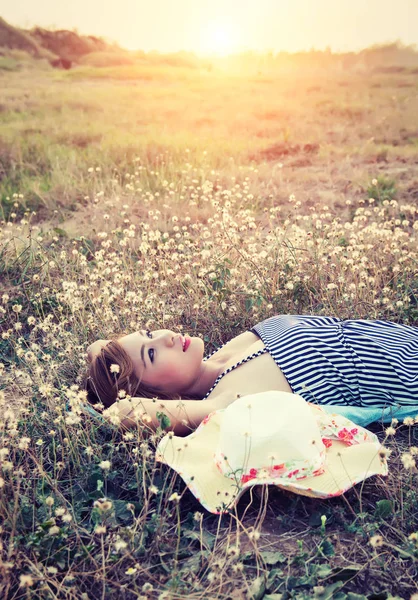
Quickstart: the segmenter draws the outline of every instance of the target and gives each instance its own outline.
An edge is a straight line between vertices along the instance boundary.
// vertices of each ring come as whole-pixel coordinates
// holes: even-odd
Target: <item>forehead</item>
[[[128,341],[135,338],[140,338],[142,337],[140,332],[135,332],[128,334],[124,334],[115,339],[120,343],[122,341]]]
[[[139,332],[135,332],[133,333],[124,335],[120,337],[116,340],[128,355],[132,361],[134,367],[134,371],[138,378],[142,378],[143,370],[143,362],[141,356],[141,349],[145,341],[144,336]]]
[[[135,333],[127,334],[123,335],[115,339],[123,348],[123,349],[129,353],[130,350],[140,346],[145,341],[143,335],[139,332],[133,332]]]

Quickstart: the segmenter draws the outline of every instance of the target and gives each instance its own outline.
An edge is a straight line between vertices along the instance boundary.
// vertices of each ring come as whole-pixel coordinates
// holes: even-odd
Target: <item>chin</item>
[[[204,354],[204,342],[201,338],[197,337],[193,337],[192,339],[192,343],[196,346],[196,352],[199,347],[203,358]]]

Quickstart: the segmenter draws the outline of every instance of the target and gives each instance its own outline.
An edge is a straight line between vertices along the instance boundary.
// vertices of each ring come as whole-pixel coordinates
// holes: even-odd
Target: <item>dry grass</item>
[[[4,173],[0,185],[3,201],[14,193],[24,193],[26,202],[44,218],[53,209],[77,208],[90,190],[86,190],[86,171],[89,166],[99,164],[107,182],[116,172],[123,173],[137,155],[151,171],[159,164],[158,154],[167,152],[180,169],[186,147],[191,146],[190,159],[208,175],[212,167],[233,174],[236,165],[255,164],[260,168],[255,182],[267,195],[271,193],[283,203],[292,192],[306,204],[321,201],[341,209],[347,199],[357,200],[364,195],[369,180],[380,173],[395,179],[405,202],[416,199],[417,164],[416,159],[418,110],[416,93],[416,76],[376,74],[310,72],[306,71],[265,77],[189,73],[184,80],[177,69],[166,68],[148,82],[138,79],[130,82],[81,80],[73,83],[68,79],[72,73],[8,74],[1,87],[0,104],[4,107],[0,154]],[[314,150],[307,152],[303,149],[309,143]],[[398,87],[401,82],[415,87]]]
[[[388,480],[376,478],[332,501],[316,501],[261,487],[242,499],[235,515],[220,517],[207,514],[170,470],[154,462],[153,448],[161,433],[150,439],[141,428],[123,436],[115,427],[99,425],[80,411],[84,393],[78,389],[88,342],[113,332],[162,325],[205,337],[208,350],[274,313],[334,314],[340,317],[382,318],[418,324],[417,233],[417,111],[416,74],[309,73],[301,71],[278,76],[227,77],[214,73],[185,80],[161,73],[151,82],[71,80],[66,74],[24,73],[1,75],[0,98],[4,117],[0,133],[0,187],[3,215],[0,234],[1,302],[1,387],[4,394],[0,432],[1,597],[86,599],[107,598],[339,598],[409,598],[417,592],[418,533],[416,449],[417,426],[399,424],[395,435],[387,437],[379,423],[374,429],[392,452]],[[179,504],[168,499],[174,491],[183,497]]]

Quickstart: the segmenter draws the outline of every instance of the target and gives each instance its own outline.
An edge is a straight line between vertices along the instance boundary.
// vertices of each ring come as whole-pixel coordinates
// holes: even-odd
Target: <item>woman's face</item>
[[[156,390],[171,393],[185,394],[198,380],[201,374],[204,349],[204,342],[200,338],[183,335],[167,330],[160,330],[150,331],[142,330],[122,337],[117,340],[133,361],[135,373],[144,384]]]

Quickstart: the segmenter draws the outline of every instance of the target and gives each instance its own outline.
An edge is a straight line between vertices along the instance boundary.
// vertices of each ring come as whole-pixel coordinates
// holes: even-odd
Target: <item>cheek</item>
[[[170,365],[166,365],[164,369],[164,376],[168,378],[172,378],[176,376],[178,374],[180,370],[175,365],[169,364]]]
[[[187,366],[169,362],[165,365],[163,370],[161,372],[161,377],[167,382],[176,382],[177,380],[181,379],[185,372],[187,372]]]
[[[172,382],[174,383],[179,382],[181,383],[188,380],[193,374],[196,369],[196,360],[192,359],[196,357],[189,356],[189,360],[184,360],[167,363],[164,368],[163,373],[161,373],[162,378],[167,382]]]

